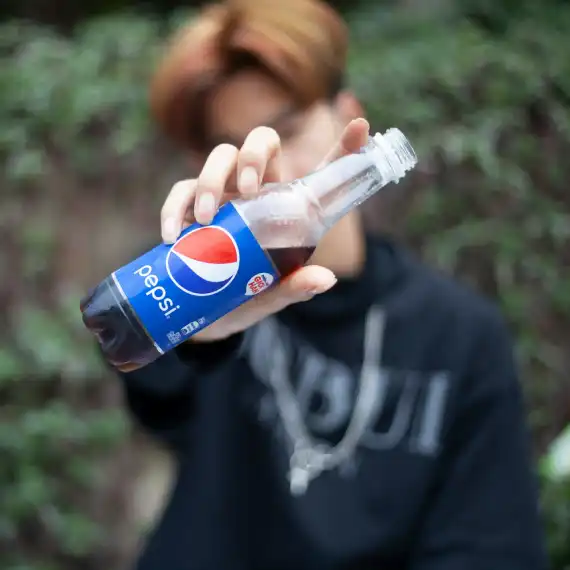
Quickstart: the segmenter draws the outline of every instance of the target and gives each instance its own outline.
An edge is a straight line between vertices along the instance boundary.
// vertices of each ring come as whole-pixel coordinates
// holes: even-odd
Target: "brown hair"
[[[203,10],[197,19],[183,27],[168,46],[151,83],[151,110],[157,123],[168,137],[187,148],[200,151],[205,139],[203,104],[209,90],[230,73],[249,65],[259,65],[288,87],[300,105],[306,107],[319,100],[335,96],[341,86],[346,60],[348,34],[346,25],[333,9],[319,0],[227,0]]]

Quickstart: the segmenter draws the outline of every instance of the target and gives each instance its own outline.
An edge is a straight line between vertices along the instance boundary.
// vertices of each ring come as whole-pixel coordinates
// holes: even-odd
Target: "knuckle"
[[[211,155],[215,154],[230,155],[230,156],[239,153],[238,148],[228,143],[221,143],[212,150]]]
[[[216,191],[220,190],[224,187],[226,179],[225,169],[221,168],[209,168],[211,169],[206,169],[201,172],[197,180],[196,190],[196,194],[201,194],[207,191]]]
[[[174,201],[182,200],[191,190],[191,181],[187,180],[182,180],[175,183],[172,188],[169,194],[165,203],[165,207],[169,205]]]
[[[228,173],[235,164],[236,157],[239,151],[235,146],[225,143],[216,146],[210,154],[203,168],[196,181],[197,187],[195,192],[200,193],[206,190],[216,190],[224,186]]]
[[[162,222],[164,222],[169,218],[177,215],[175,209],[171,203],[167,201],[162,207],[160,214],[160,218]]]
[[[199,176],[195,194],[199,195],[208,192],[212,192],[216,193],[221,191],[224,185],[224,180],[222,174],[218,172],[204,172]]]
[[[223,183],[229,171],[234,167],[238,150],[234,145],[223,143],[215,147],[208,157],[197,179],[198,191],[205,184],[212,185],[210,184],[218,185]]]
[[[242,172],[245,168],[252,167],[259,175],[263,177],[267,169],[270,168],[274,161],[280,157],[280,142],[278,134],[274,129],[267,127],[257,127],[248,136],[239,152],[237,161],[238,173]]]
[[[175,183],[172,187],[161,209],[161,216],[163,219],[172,215],[178,204],[184,201],[185,197],[192,191],[192,185],[190,180],[182,180]]]
[[[256,154],[271,154],[280,148],[280,138],[277,132],[272,127],[261,126],[256,128],[247,136],[240,153],[247,155],[252,152],[256,152]]]
[[[272,146],[280,144],[280,138],[276,130],[270,127],[263,126],[258,127],[259,134],[258,136],[264,140],[268,144]]]
[[[265,163],[266,159],[267,152],[262,148],[253,148],[250,146],[244,148],[240,151],[239,160],[239,164],[241,168],[248,166],[253,166],[257,168],[261,167]]]

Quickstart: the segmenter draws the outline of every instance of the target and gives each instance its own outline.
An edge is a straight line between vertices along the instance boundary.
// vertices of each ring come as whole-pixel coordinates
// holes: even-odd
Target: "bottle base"
[[[126,373],[142,368],[159,358],[162,354],[147,333],[129,304],[119,290],[112,276],[109,276],[87,294],[80,304],[83,321],[86,327],[95,337],[99,343],[101,352],[108,363],[118,371]]]

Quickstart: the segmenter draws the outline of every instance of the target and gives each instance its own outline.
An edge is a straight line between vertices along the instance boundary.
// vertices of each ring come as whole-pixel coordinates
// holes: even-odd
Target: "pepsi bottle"
[[[230,201],[220,208],[210,225],[202,226],[196,223],[186,228],[173,245],[161,244],[114,272],[92,290],[82,301],[80,307],[85,325],[97,338],[105,357],[111,365],[124,372],[143,367],[288,275],[306,263],[324,233],[340,218],[390,182],[398,182],[417,162],[416,155],[404,135],[398,129],[389,129],[384,135],[376,134],[359,152],[345,156],[303,178],[287,183],[268,184],[255,199]]]

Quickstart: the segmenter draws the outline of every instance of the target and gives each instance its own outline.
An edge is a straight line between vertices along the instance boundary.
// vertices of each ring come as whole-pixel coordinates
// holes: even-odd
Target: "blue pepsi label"
[[[113,276],[116,284],[130,304],[158,350],[164,353],[176,346],[273,284],[280,277],[277,271],[232,203],[226,203],[218,212],[211,225],[205,226],[194,224],[184,230],[174,245],[161,244],[115,272]]]

